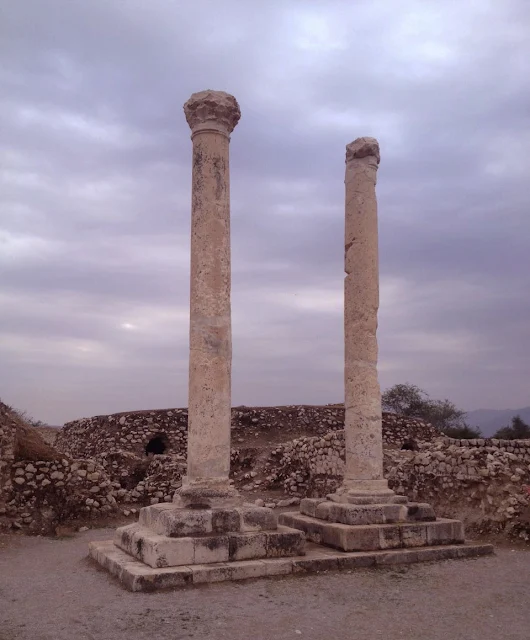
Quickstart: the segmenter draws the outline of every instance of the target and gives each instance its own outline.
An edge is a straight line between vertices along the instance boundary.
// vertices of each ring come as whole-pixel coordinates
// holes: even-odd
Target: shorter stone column
[[[281,514],[278,522],[304,531],[308,540],[328,545],[346,551],[376,551],[384,549],[427,546],[431,544],[459,544],[464,542],[463,526],[459,521],[437,522],[433,509],[427,504],[408,503],[407,497],[397,495],[390,489],[383,475],[383,454],[381,397],[377,374],[378,349],[376,336],[379,301],[377,202],[375,191],[377,171],[380,159],[378,142],[374,138],[362,137],[346,146],[345,209],[345,306],[344,317],[345,339],[345,472],[342,485],[336,492],[322,499],[302,499],[299,513]]]
[[[346,146],[345,201],[345,266],[344,299],[345,365],[345,472],[343,485],[333,497],[334,500],[365,503],[372,502],[393,501],[394,495],[383,476],[383,455],[381,398],[377,369],[378,349],[376,333],[379,302],[378,230],[376,190],[377,171],[380,160],[379,144],[375,138],[361,137]]]

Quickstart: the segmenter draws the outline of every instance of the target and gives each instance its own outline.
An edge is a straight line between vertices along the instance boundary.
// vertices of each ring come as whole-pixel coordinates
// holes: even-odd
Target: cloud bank
[[[342,400],[343,332],[342,328],[344,148],[354,138],[367,134],[379,138],[382,157],[378,180],[381,267],[380,376],[382,387],[411,380],[437,397],[448,397],[464,408],[524,406],[529,402],[530,354],[529,189],[530,103],[530,5],[524,0],[441,3],[431,0],[405,0],[391,13],[385,0],[345,1],[198,2],[95,0],[85,2],[29,0],[4,6],[0,42],[0,157],[0,396],[55,425],[80,416],[132,409],[186,405],[187,397],[191,144],[182,106],[192,92],[208,88],[226,90],[237,97],[243,114],[231,142],[233,285],[233,404],[329,403]]]

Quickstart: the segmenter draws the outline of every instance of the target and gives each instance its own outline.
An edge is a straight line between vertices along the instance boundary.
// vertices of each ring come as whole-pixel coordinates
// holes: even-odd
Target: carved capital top
[[[184,110],[187,122],[193,132],[198,130],[211,128],[223,131],[228,135],[232,132],[239,120],[241,115],[240,108],[237,101],[233,95],[220,91],[206,90],[192,94],[188,101],[184,105]]]
[[[372,157],[375,158],[376,164],[377,166],[380,161],[380,153],[378,141],[372,137],[360,137],[355,140],[346,146],[346,162],[355,159],[360,159]]]

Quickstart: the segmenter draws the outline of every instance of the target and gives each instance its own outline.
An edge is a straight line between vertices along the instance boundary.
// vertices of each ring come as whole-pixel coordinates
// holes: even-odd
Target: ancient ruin
[[[293,571],[362,566],[388,562],[408,562],[441,557],[460,557],[490,552],[490,546],[466,545],[461,521],[435,518],[433,509],[426,503],[412,503],[390,490],[383,474],[381,398],[377,374],[377,317],[379,297],[377,210],[375,188],[380,146],[374,138],[359,138],[346,147],[345,323],[345,459],[342,485],[326,499],[306,498],[301,501],[300,512],[281,514],[279,527],[274,512],[266,507],[247,505],[230,480],[231,382],[229,140],[241,114],[235,97],[222,92],[206,91],[193,95],[183,108],[192,131],[193,149],[190,356],[187,474],[171,503],[154,504],[141,510],[139,522],[118,529],[113,542],[91,543],[90,555],[132,590],[154,589],[200,582],[289,573]],[[329,552],[322,546],[305,557],[305,539],[340,550]]]
[[[382,412],[377,374],[378,248],[375,187],[380,148],[374,138],[359,138],[346,148],[345,329],[345,403],[336,406],[231,407],[229,138],[241,115],[235,98],[222,92],[205,91],[192,96],[184,108],[192,132],[193,160],[189,408],[140,411],[82,419],[66,424],[50,447],[8,407],[0,403],[0,527],[31,533],[52,533],[65,522],[77,526],[111,516],[133,517],[140,511],[138,521],[118,528],[113,541],[91,543],[90,555],[131,590],[148,590],[207,582],[313,571],[346,569],[488,554],[492,545],[465,543],[461,517],[476,530],[506,533],[530,540],[530,441],[451,440],[423,421]],[[273,508],[301,505],[299,511],[284,512],[277,518]],[[445,517],[437,519],[431,504]]]

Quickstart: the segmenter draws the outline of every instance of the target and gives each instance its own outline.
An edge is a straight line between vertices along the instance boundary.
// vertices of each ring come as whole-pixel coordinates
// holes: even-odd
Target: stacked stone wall
[[[81,419],[66,424],[56,437],[55,446],[63,452],[76,457],[89,457],[113,451],[127,451],[139,456],[145,456],[146,447],[151,439],[160,436],[164,439],[167,454],[185,456],[187,445],[187,409],[168,409],[164,410],[133,412]],[[321,435],[333,430],[342,430],[344,426],[344,407],[332,405],[322,406],[250,407],[237,407],[232,409],[232,425],[235,443],[241,430],[253,429],[256,433],[265,435],[273,429],[282,431],[284,441],[299,433]],[[419,442],[431,440],[439,435],[433,427],[419,419],[407,418],[388,413],[383,413],[383,438],[386,448],[401,448],[404,442],[411,439]]]
[[[115,509],[116,503],[113,485],[101,466],[92,460],[71,460],[64,459],[55,461],[17,461],[11,467],[11,486],[5,494],[4,522],[18,529],[25,529],[33,533],[51,533],[59,523],[82,516],[91,517],[111,512]]]
[[[526,539],[530,539],[530,440],[508,441],[492,439],[461,440],[440,437],[434,441],[419,443],[417,451],[385,450],[384,455],[385,474],[392,489],[414,500],[431,503],[441,516],[459,517],[476,530],[515,533]],[[341,482],[344,470],[344,432],[331,432],[322,437],[303,437],[277,447],[271,454],[271,471],[266,480],[266,487],[281,487],[288,495],[321,497],[335,490]]]
[[[7,406],[0,402],[0,517],[5,511],[5,505],[8,493],[11,489],[11,467],[14,462],[16,438],[16,422]]]

